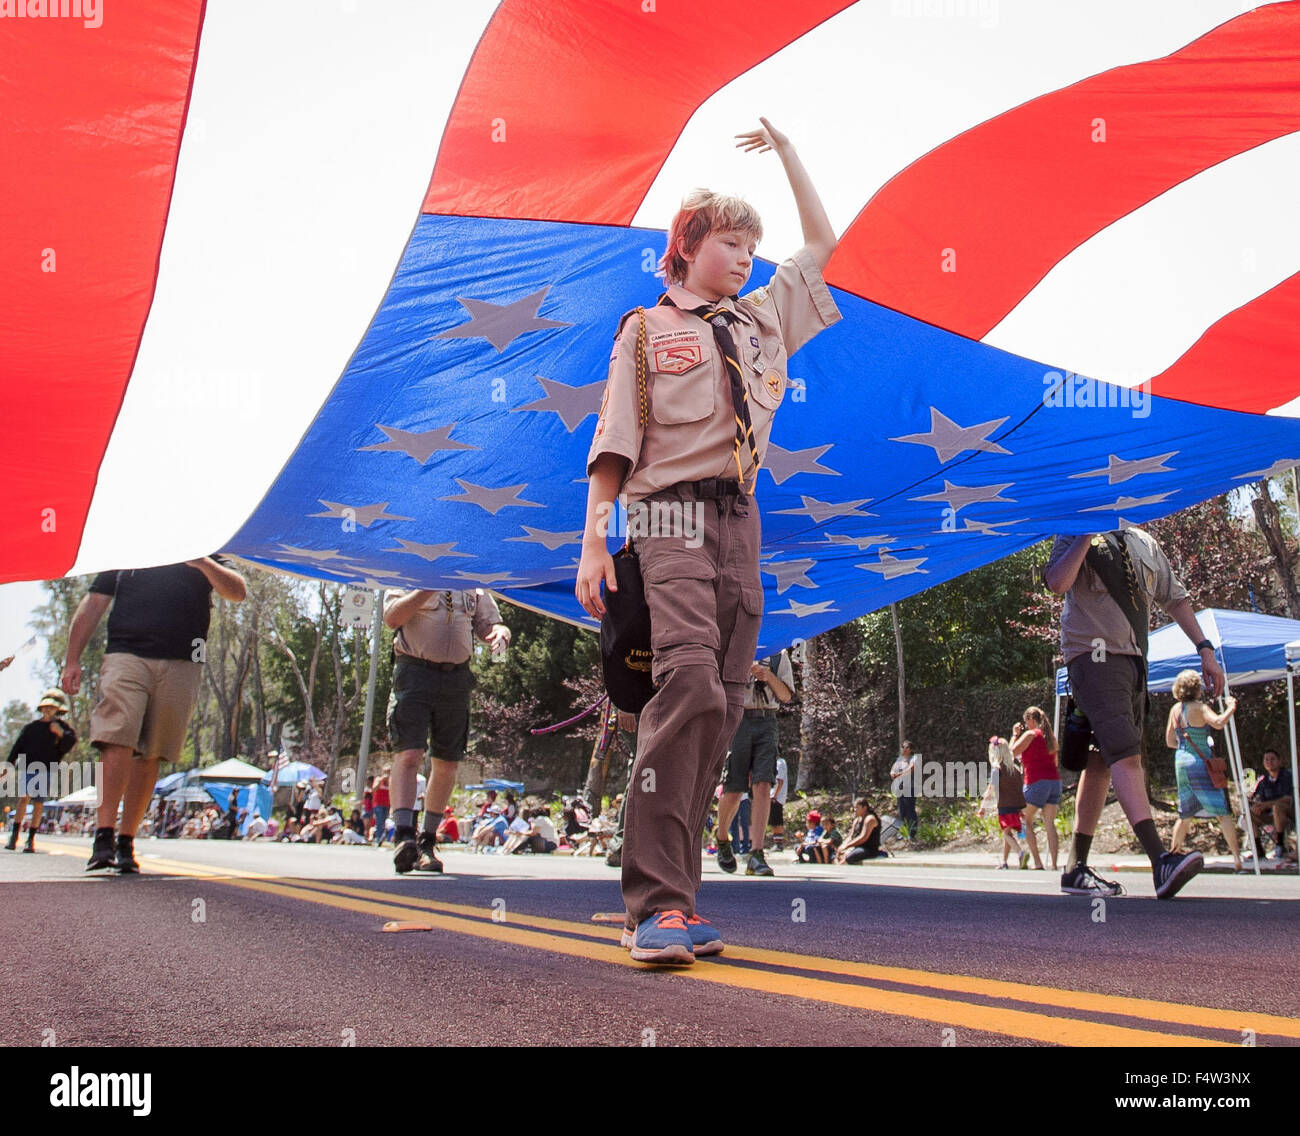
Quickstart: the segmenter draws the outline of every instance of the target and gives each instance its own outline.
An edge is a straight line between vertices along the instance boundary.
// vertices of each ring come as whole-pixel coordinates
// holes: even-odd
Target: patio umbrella
[[[260,782],[266,775],[266,771],[241,760],[232,758],[212,766],[203,768],[197,771],[198,779],[202,781],[249,783]]]

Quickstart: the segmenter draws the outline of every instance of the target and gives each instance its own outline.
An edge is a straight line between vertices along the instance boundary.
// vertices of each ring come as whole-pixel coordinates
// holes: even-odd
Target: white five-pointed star
[[[412,432],[376,423],[376,427],[387,436],[388,441],[372,445],[359,447],[359,451],[388,451],[404,453],[422,464],[426,464],[434,452],[446,450],[474,450],[480,448],[453,440],[449,436],[456,423],[447,426],[421,432]]]
[[[384,549],[383,551],[411,554],[431,562],[443,557],[453,557],[472,558],[473,554],[462,553],[454,551],[457,542],[438,544],[428,544],[397,538],[397,542],[400,547]]]
[[[1140,498],[1128,496],[1120,496],[1112,503],[1089,507],[1078,511],[1084,512],[1119,512],[1154,504],[1162,503],[1177,490],[1172,490],[1167,492]]]
[[[385,513],[389,502],[366,505],[351,505],[320,499],[321,504],[327,506],[328,512],[308,514],[312,517],[320,517],[350,521],[367,529],[375,521],[410,521],[415,518]]]
[[[986,486],[964,486],[956,485],[944,479],[944,491],[928,495],[912,498],[913,501],[945,501],[954,513],[968,505],[978,503],[1003,502],[1011,502],[1015,499],[1001,497],[1001,491],[1010,488],[1013,483],[1008,483]]]
[[[1108,455],[1108,465],[1104,467],[1070,475],[1071,479],[1087,478],[1105,476],[1111,485],[1122,482],[1140,475],[1168,472],[1173,472],[1172,468],[1163,464],[1180,451],[1172,451],[1167,453],[1140,459],[1124,460],[1113,454]]]
[[[925,563],[928,558],[901,559],[893,556],[882,548],[879,563],[860,564],[855,566],[861,569],[881,574],[885,580],[890,580],[898,576],[917,573],[922,574],[928,574],[928,570],[923,569],[918,566]]]
[[[801,495],[802,507],[775,511],[782,514],[806,515],[818,522],[839,516],[872,516],[876,515],[860,508],[872,499],[868,498],[838,503],[822,501],[810,496]]]
[[[538,543],[544,545],[548,551],[554,551],[558,548],[570,544],[581,544],[582,530],[576,530],[569,532],[553,532],[521,525],[527,535],[505,538],[506,542],[523,542]]]
[[[794,586],[813,588],[819,587],[805,573],[818,562],[812,559],[798,559],[787,561],[768,560],[760,563],[760,572],[776,576],[778,583],[778,595]]]
[[[471,318],[469,322],[444,330],[432,338],[439,339],[484,337],[501,353],[517,337],[527,332],[551,328],[573,326],[569,323],[538,317],[537,313],[549,289],[549,285],[534,293],[510,304],[502,305],[471,298],[457,297],[457,301],[469,312]]]
[[[945,463],[963,451],[970,450],[1004,454],[1011,452],[1000,445],[987,439],[989,435],[1007,421],[1006,417],[963,428],[935,408],[930,406],[931,431],[890,438],[894,441],[928,446],[934,449],[938,462]]]
[[[439,498],[445,501],[458,501],[474,504],[494,515],[502,509],[508,507],[545,508],[543,504],[518,498],[518,494],[527,487],[527,483],[520,483],[516,485],[496,488],[482,486],[456,477],[456,483],[462,487],[463,493]]]
[[[829,600],[811,604],[802,604],[792,598],[787,601],[789,605],[786,609],[773,610],[770,614],[775,615],[793,615],[799,618],[803,618],[812,615],[838,611],[839,609],[832,607],[835,601]]]

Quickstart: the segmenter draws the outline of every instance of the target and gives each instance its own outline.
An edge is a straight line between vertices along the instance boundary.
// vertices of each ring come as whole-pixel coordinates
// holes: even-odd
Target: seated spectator
[[[508,825],[505,841],[501,850],[503,854],[512,854],[524,847],[531,832],[531,824],[521,816],[516,816]]]
[[[841,846],[835,856],[835,863],[857,864],[869,859],[889,856],[880,848],[881,830],[880,818],[865,797],[858,797],[853,804],[855,814],[848,838]]]
[[[278,841],[298,842],[301,838],[301,826],[296,816],[291,813],[287,818],[283,829],[278,836]]]
[[[469,843],[472,852],[483,852],[504,840],[508,826],[500,806],[491,804],[487,814],[478,824]]]
[[[585,801],[578,797],[573,797],[565,801],[562,817],[566,839],[573,843],[575,838],[585,833],[590,824],[591,818],[590,810]]]
[[[453,810],[449,805],[444,811],[444,815],[436,832],[436,842],[441,843],[457,843],[460,839],[459,826],[454,816]]]
[[[812,848],[813,858],[817,863],[828,864],[833,862],[843,841],[843,834],[839,831],[833,818],[826,817],[823,822],[824,832],[822,836]]]
[[[267,823],[263,838],[269,841],[273,841],[277,840],[280,826],[276,819],[273,816]]]
[[[1293,782],[1290,770],[1282,768],[1281,759],[1276,750],[1266,750],[1263,758],[1265,770],[1258,780],[1250,797],[1250,814],[1258,832],[1263,824],[1266,833],[1271,819],[1272,834],[1275,844],[1270,857],[1276,860],[1287,858],[1285,835],[1293,820]]]
[[[801,842],[795,853],[796,859],[801,862],[811,863],[816,862],[814,851],[825,830],[821,824],[821,814],[815,810],[810,810],[806,816],[807,830],[796,833],[796,837]]]
[[[261,817],[260,812],[255,811],[253,817],[249,822],[245,835],[245,839],[254,840],[259,838],[266,834],[268,826],[266,821]]]
[[[533,852],[541,854],[553,852],[558,846],[558,834],[547,809],[538,807],[532,811],[531,826],[528,842]]]
[[[346,828],[351,831],[356,835],[361,837],[360,843],[365,843],[365,823],[361,809],[354,806],[351,814],[346,824]]]

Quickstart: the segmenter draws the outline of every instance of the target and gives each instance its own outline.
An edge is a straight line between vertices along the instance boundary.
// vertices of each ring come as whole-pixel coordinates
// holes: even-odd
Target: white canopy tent
[[[1291,733],[1290,746],[1293,789],[1297,789],[1297,753],[1294,694],[1294,675],[1300,668],[1300,621],[1258,613],[1206,608],[1196,613],[1198,624],[1211,643],[1226,677],[1224,697],[1231,693],[1232,687],[1287,679]],[[1201,670],[1200,656],[1178,625],[1172,623],[1150,634],[1148,656],[1148,691],[1168,692],[1180,670]],[[1243,813],[1247,812],[1243,762],[1234,718],[1229,720],[1224,735],[1231,774],[1236,782]],[[1062,703],[1070,689],[1066,666],[1058,670],[1054,724],[1059,737]],[[1252,822],[1243,819],[1256,876],[1260,875],[1260,859]],[[1296,815],[1300,817],[1300,801],[1295,801]]]

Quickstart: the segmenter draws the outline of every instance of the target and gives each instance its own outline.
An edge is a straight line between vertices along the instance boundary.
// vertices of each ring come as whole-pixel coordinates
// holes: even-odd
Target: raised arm
[[[424,590],[417,589],[408,592],[397,599],[385,604],[383,616],[385,626],[396,631],[412,619],[425,602],[434,594],[434,590]]]
[[[242,602],[246,596],[246,584],[242,576],[237,572],[221,565],[209,557],[185,562],[202,572],[219,596],[230,602]]]
[[[760,117],[761,128],[737,134],[737,146],[748,152],[774,150],[781,160],[794,195],[806,249],[820,269],[824,269],[837,244],[837,239],[820,198],[790,139],[778,130],[765,118]]]
[[[1057,595],[1065,595],[1073,586],[1088,551],[1092,534],[1085,534],[1075,538],[1068,550],[1060,559],[1048,566],[1044,578],[1048,588]]]

